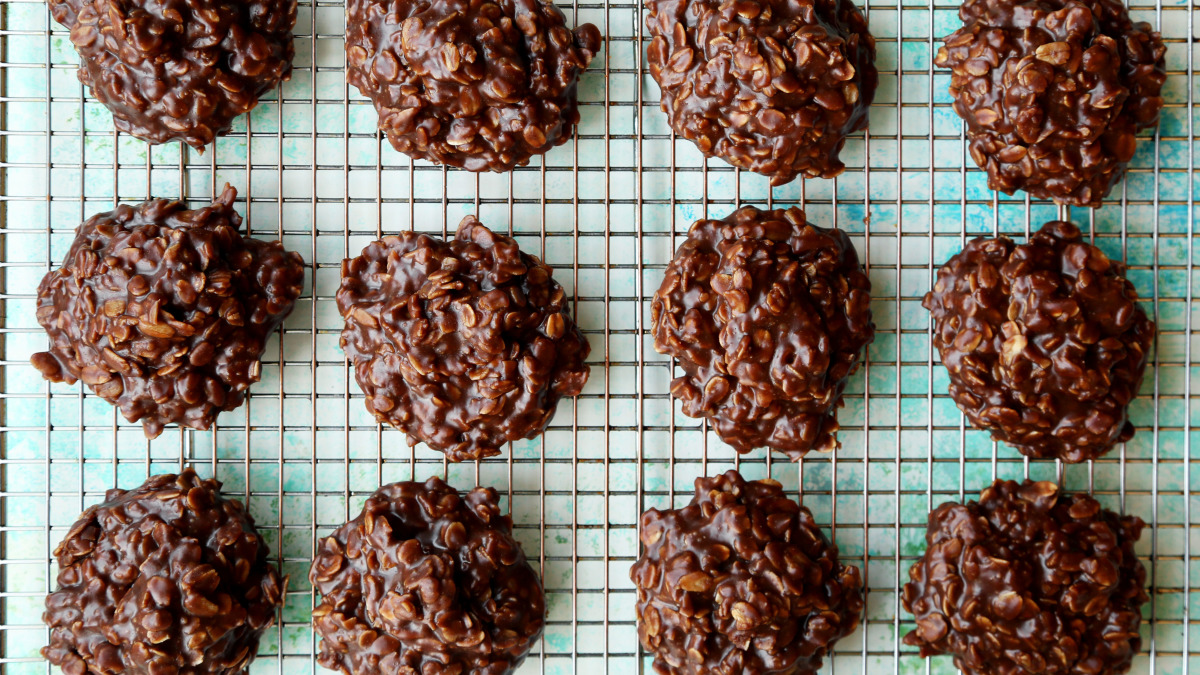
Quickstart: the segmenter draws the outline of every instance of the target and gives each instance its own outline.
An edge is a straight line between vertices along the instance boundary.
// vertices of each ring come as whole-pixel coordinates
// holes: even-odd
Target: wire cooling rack
[[[1193,13],[1191,5],[1137,0],[1132,14],[1159,27],[1169,44],[1167,100],[1156,142],[1145,138],[1115,201],[1100,210],[1070,213],[1111,257],[1124,259],[1160,330],[1152,366],[1132,413],[1140,431],[1130,443],[1093,464],[1067,467],[1029,461],[969,429],[949,398],[920,301],[938,267],[972,235],[1002,232],[1020,237],[1060,212],[1052,205],[993,195],[966,155],[961,124],[948,107],[947,75],[931,69],[936,40],[958,25],[952,1],[867,4],[882,79],[867,132],[846,143],[844,176],[770,189],[765,179],[702,158],[691,144],[671,136],[644,65],[645,34],[638,3],[560,3],[571,23],[594,22],[609,39],[581,84],[581,123],[577,139],[509,175],[476,175],[411,161],[379,141],[372,107],[344,83],[342,3],[301,0],[293,78],[203,156],[175,145],[154,148],[113,131],[110,115],[75,80],[77,55],[40,0],[1,0],[0,10],[0,176],[3,405],[0,547],[0,672],[41,674],[49,668],[36,654],[48,637],[39,615],[55,571],[50,551],[82,509],[115,485],[128,488],[189,461],[247,502],[291,584],[282,617],[264,639],[254,673],[317,673],[309,614],[314,601],[306,576],[315,541],[353,514],[381,482],[441,474],[459,488],[491,484],[505,496],[527,554],[541,571],[548,595],[549,625],[521,673],[608,673],[649,667],[637,645],[629,568],[639,552],[635,524],[643,508],[684,503],[695,477],[738,467],[749,477],[773,476],[801,499],[835,538],[844,559],[863,568],[868,588],[864,628],[840,642],[823,673],[954,672],[947,658],[924,661],[897,640],[910,628],[895,591],[921,549],[925,514],[939,502],[975,495],[995,476],[1056,478],[1153,524],[1140,543],[1154,586],[1134,673],[1188,673],[1193,579],[1191,519],[1193,220],[1194,214]],[[33,292],[48,267],[59,262],[79,221],[93,213],[153,196],[207,200],[227,181],[239,189],[239,206],[253,235],[281,239],[311,265],[306,293],[265,354],[263,377],[242,409],[222,415],[213,433],[168,431],[153,443],[82,386],[47,385],[26,362],[46,342],[34,319]],[[410,228],[445,233],[469,212],[542,255],[575,298],[576,317],[592,345],[592,377],[582,397],[562,403],[548,433],[484,462],[454,465],[371,420],[337,343],[341,323],[333,302],[341,259],[379,234]],[[740,457],[672,405],[667,391],[673,364],[654,352],[648,334],[649,300],[681,234],[699,216],[724,217],[737,204],[804,205],[811,220],[850,231],[871,275],[878,337],[846,394],[840,452],[791,465],[761,451]]]

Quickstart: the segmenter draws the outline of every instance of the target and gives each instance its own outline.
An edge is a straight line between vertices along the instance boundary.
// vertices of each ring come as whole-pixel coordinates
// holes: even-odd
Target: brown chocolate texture
[[[810,224],[798,208],[765,211],[745,206],[722,220],[697,220],[669,266],[651,307],[656,350],[674,357],[685,374],[672,382],[671,393],[682,400],[684,414],[707,419],[722,439],[742,453],[766,445],[796,461],[812,450],[831,451],[836,447],[837,411],[849,376],[857,369],[864,350],[875,338],[870,306],[870,284],[847,233]]]
[[[112,112],[116,128],[153,144],[177,140],[200,150],[229,131],[234,118],[253,109],[261,96],[290,77],[294,51],[292,30],[297,16],[296,0],[186,0],[48,0],[54,19],[70,30],[70,39],[80,57],[79,80]]]
[[[413,1],[348,0],[347,81],[372,100],[379,115],[380,127],[396,150],[412,157],[473,171],[508,171],[571,139],[573,126],[578,122],[577,81],[599,49],[601,40],[597,27],[587,23],[569,31],[561,10],[546,0],[446,0],[435,3]]]
[[[378,419],[406,432],[410,443],[425,442],[455,462],[497,455],[504,443],[537,436],[544,430],[562,397],[578,395],[587,381],[589,344],[574,323],[564,290],[552,277],[553,270],[536,257],[522,252],[513,238],[496,234],[468,215],[450,241],[408,231],[369,244],[358,257],[344,261],[337,304],[346,322],[340,344],[352,362],[369,411]]]
[[[1139,518],[1112,513],[1087,494],[1067,495],[1051,482],[997,481],[983,492],[978,502],[945,502],[929,515],[926,553],[913,565],[902,598],[905,609],[914,615],[917,627],[903,639],[906,644],[920,647],[921,655],[952,654],[955,665],[967,675],[1112,675],[1127,672],[1142,643],[1138,632],[1146,599],[1146,570],[1133,549],[1145,524]]]
[[[480,487],[462,495],[436,477],[424,482],[400,482],[381,487],[367,500],[361,513],[321,541],[309,578],[323,598],[313,613],[315,629],[321,638],[320,665],[351,675],[507,675],[519,667],[542,631],[545,620],[545,601],[541,583],[512,534],[512,519],[500,513],[497,491]]]
[[[934,62],[952,72],[950,87],[956,113],[966,122],[970,153],[977,165],[987,170],[989,188],[1009,194],[1021,189],[1038,199],[1051,199],[1060,204],[1096,207],[1121,178],[1137,147],[1136,133],[1155,126],[1163,103],[1161,92],[1166,77],[1164,41],[1146,22],[1133,23],[1121,0],[967,0],[959,10],[964,26],[947,37]]]
[[[746,481],[734,470],[717,477],[696,479],[694,499],[682,509],[650,510],[642,515],[640,533],[644,551],[629,573],[637,589],[638,634],[643,646],[654,658],[654,671],[663,675],[814,675],[836,642],[856,630],[863,607],[859,569],[839,562],[837,547],[825,537],[808,510],[785,495],[779,483],[771,480]]]
[[[1124,276],[1124,266],[1087,242],[1075,224],[1054,220],[1042,226],[1026,243],[1019,245],[1007,237],[974,239],[940,269],[935,285],[922,303],[932,314],[934,343],[950,376],[950,394],[971,423],[1033,458],[1058,458],[1071,463],[1097,458],[1135,433],[1127,411],[1141,384],[1156,328],[1140,306],[1135,288]]]
[[[103,399],[117,406],[128,421],[141,422],[148,438],[158,437],[167,423],[207,430],[221,411],[233,410],[243,403],[249,386],[261,378],[261,359],[270,336],[289,314],[303,290],[304,260],[277,242],[266,242],[240,234],[241,218],[232,206],[237,192],[228,185],[213,205],[190,211],[183,202],[158,199],[95,215],[79,226],[61,267],[45,275],[37,291],[37,318],[51,340],[49,351],[33,354],[32,363],[48,381],[72,383],[81,380]]]
[[[109,490],[103,503],[88,507],[54,551],[58,565],[57,589],[46,598],[45,622],[50,628],[50,643],[41,653],[51,664],[61,667],[65,675],[241,675],[257,653],[260,636],[273,622],[287,583],[268,560],[269,551],[241,502],[221,496],[219,481],[199,479],[189,468],[179,475],[156,475],[134,490]]]

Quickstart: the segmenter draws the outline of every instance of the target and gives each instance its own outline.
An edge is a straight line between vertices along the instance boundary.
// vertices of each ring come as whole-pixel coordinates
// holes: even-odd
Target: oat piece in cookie
[[[990,431],[993,438],[1013,444],[1021,453],[1034,458],[1054,458],[1073,463],[1097,458],[1135,433],[1126,410],[1140,387],[1156,328],[1140,306],[1135,288],[1124,276],[1124,266],[1086,241],[1073,223],[1052,220],[1020,246],[1006,237],[975,239],[940,269],[934,288],[924,298],[923,306],[931,312],[934,325],[934,342],[949,373],[951,395],[973,426]]]
[[[831,451],[836,447],[837,413],[848,377],[856,370],[865,347],[875,339],[870,307],[870,282],[846,233],[809,224],[800,209],[764,211],[746,206],[722,220],[701,220],[694,223],[668,268],[651,306],[655,349],[676,358],[685,374],[672,382],[671,393],[682,400],[685,415],[707,418],[724,441],[743,453],[766,445],[796,461],[811,450]]]
[[[809,511],[786,496],[779,483],[772,480],[746,481],[734,470],[720,476],[696,479],[694,499],[685,508],[661,511],[653,508],[642,515],[640,533],[645,550],[629,573],[637,589],[638,634],[643,646],[654,656],[653,670],[663,675],[814,675],[836,642],[856,630],[863,606],[859,569],[839,562],[838,550],[819,529]]]
[[[952,71],[950,87],[956,113],[966,122],[971,156],[988,174],[989,188],[1009,194],[1021,189],[1038,199],[1051,199],[1060,204],[1096,207],[1121,178],[1136,149],[1136,133],[1156,125],[1163,102],[1161,92],[1165,78],[1165,45],[1146,22],[1133,23],[1121,0],[966,0],[958,12],[965,25],[947,37],[934,62]]]
[[[279,242],[265,242],[240,234],[241,218],[232,207],[237,192],[228,185],[213,205],[190,211],[182,202],[159,199],[95,215],[81,225],[61,267],[45,275],[37,291],[37,318],[50,339],[50,350],[32,355],[32,364],[50,381],[72,384],[80,379],[98,395],[118,407],[129,422],[141,422],[148,438],[158,437],[167,423],[207,430],[220,412],[240,407],[250,385],[261,378],[261,358],[270,335],[290,313],[303,288],[304,264],[299,255],[285,250]]]
[[[346,322],[340,344],[354,365],[356,380],[366,396],[366,407],[378,419],[404,431],[412,445],[423,441],[455,462],[497,455],[503,443],[535,437],[544,430],[562,397],[578,395],[587,381],[589,345],[572,319],[564,290],[552,277],[552,269],[536,257],[522,252],[514,239],[494,233],[470,215],[461,222],[456,235],[450,242],[413,232],[391,235],[368,245],[358,257],[344,261],[337,304]]]
[[[274,622],[276,609],[282,605],[286,582],[268,560],[268,547],[256,531],[253,519],[238,500],[223,498],[217,480],[202,480],[189,468],[180,475],[155,475],[134,491],[109,490],[103,503],[88,508],[54,551],[58,565],[57,590],[47,596],[43,619],[50,629],[50,643],[41,654],[66,675],[102,674],[155,675],[178,673],[230,675],[244,674],[257,652],[260,636]]]
[[[578,119],[577,81],[600,47],[601,37],[595,26],[587,23],[569,31],[562,13],[553,3],[542,0],[444,0],[432,3],[413,0],[348,0],[348,33],[346,41],[348,82],[373,101],[379,116],[379,125],[395,149],[412,157],[474,171],[508,171],[568,140]]]
[[[848,135],[865,128],[878,80],[875,64],[875,42],[861,13],[851,0],[646,0],[648,30],[652,40],[647,53],[647,66],[661,90],[661,106],[676,133],[694,142],[704,155],[720,157],[734,166],[770,176],[772,185],[788,183],[798,176],[830,178],[845,170],[839,155]]]
[[[294,51],[292,31],[297,15],[297,0],[48,0],[54,20],[70,29],[70,38],[81,58],[78,78],[112,112],[116,128],[153,144],[179,140],[199,150],[230,130],[232,119],[253,109],[261,96],[289,78]]]
[[[322,639],[319,663],[346,674],[507,675],[517,669],[541,634],[545,620],[545,600],[541,583],[512,534],[512,518],[501,514],[495,489],[478,487],[463,495],[436,477],[424,482],[400,482],[383,486],[367,500],[361,513],[320,543],[309,578],[323,599],[313,612],[314,626]]]
[[[915,616],[916,628],[904,638],[906,644],[919,647],[923,657],[949,653],[964,675],[1112,675],[1127,672],[1142,643],[1139,634],[1143,604],[1148,600],[1145,569],[1133,549],[1145,524],[1136,517],[1122,516],[1105,509],[1093,498],[1085,494],[1066,495],[1054,483],[998,481],[984,491],[978,502],[942,504],[930,514],[926,536],[927,550],[913,566],[902,596],[904,608]]]

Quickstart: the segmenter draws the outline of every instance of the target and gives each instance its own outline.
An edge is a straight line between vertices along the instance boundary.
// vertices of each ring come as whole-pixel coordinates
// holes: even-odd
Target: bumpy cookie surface
[[[350,675],[507,675],[519,667],[543,630],[546,600],[539,580],[512,534],[511,518],[500,514],[498,493],[490,488],[476,488],[463,496],[436,477],[424,482],[399,482],[382,487],[368,499],[362,512],[321,542],[309,577],[323,598],[313,613],[315,629],[322,638],[320,664]]]
[[[966,123],[972,159],[988,172],[989,188],[1011,194],[1020,188],[1034,197],[1071,205],[1097,206],[1124,174],[1137,146],[1135,133],[1156,125],[1163,102],[1161,92],[1165,78],[1165,44],[1146,22],[1132,23],[1125,5],[1119,0],[967,0],[958,12],[965,25],[946,38],[935,63],[952,71],[950,90],[956,112]]]
[[[190,468],[179,474],[152,477],[136,490],[109,490],[103,503],[88,508],[54,551],[58,564],[58,589],[47,597],[44,621],[50,628],[50,643],[41,653],[67,675],[100,674],[149,675],[195,674],[237,675],[245,672],[256,654],[261,635],[273,622],[287,584],[268,561],[269,551],[240,502],[222,497],[216,480],[200,480]]]
[[[934,342],[950,375],[950,394],[974,426],[990,431],[994,439],[1010,443],[1027,456],[1077,462],[1095,458],[1134,435],[1134,428],[1128,419],[1128,406],[1140,387],[1156,328],[1138,303],[1137,291],[1124,275],[1124,267],[1086,241],[1073,223],[1052,220],[1020,246],[1007,237],[975,239],[941,268],[935,286],[923,300],[934,321]]]
[[[920,647],[921,655],[951,654],[965,675],[1076,675],[1082,673],[1109,675],[1127,672],[1140,646],[1141,607],[1147,600],[1146,571],[1133,549],[1145,524],[1136,517],[1116,515],[1087,495],[1065,495],[1051,482],[996,481],[976,502],[942,504],[929,515],[926,553],[913,565],[902,595],[905,609],[913,613],[918,627],[904,638],[906,644]]]
[[[349,83],[372,100],[379,115],[379,124],[396,150],[410,156],[473,171],[508,171],[568,140],[578,119],[577,80],[600,47],[600,34],[590,23],[568,31],[562,11],[546,0],[447,0],[433,3],[414,0],[348,0],[347,75]]]
[[[456,461],[497,455],[504,443],[537,436],[544,430],[562,397],[578,395],[587,381],[589,345],[572,319],[563,288],[552,278],[552,269],[535,257],[522,252],[513,238],[496,234],[468,215],[450,242],[411,232],[388,236],[367,246],[358,257],[344,261],[337,304],[346,322],[340,343],[354,365],[357,382],[366,395],[366,406],[377,418],[407,432],[410,443],[424,442]]]
[[[647,27],[652,40],[647,53],[647,67],[661,89],[661,106],[675,132],[694,142],[704,155],[719,157],[735,166],[770,176],[773,185],[785,184],[798,176],[830,178],[845,170],[839,156],[848,135],[865,128],[878,80],[875,64],[875,43],[859,10],[851,0],[647,0]]]
[[[765,211],[745,206],[723,220],[697,220],[669,266],[651,307],[656,350],[676,358],[685,374],[672,382],[671,393],[682,400],[685,415],[707,418],[722,439],[742,453],[766,445],[797,460],[811,450],[830,451],[836,447],[837,413],[848,377],[857,368],[864,348],[875,339],[870,307],[870,284],[847,234],[808,223],[800,209]]]
[[[693,501],[681,510],[648,510],[641,518],[641,537],[645,550],[630,572],[637,589],[638,634],[644,647],[654,656],[654,670],[665,675],[814,675],[837,640],[852,633],[858,625],[863,605],[859,569],[839,562],[837,547],[829,542],[814,521],[810,512],[786,496],[777,481],[745,481],[736,471],[729,471],[718,477],[696,479]]]
[[[81,380],[100,396],[119,408],[128,421],[142,423],[147,437],[158,437],[166,423],[207,430],[219,413],[242,405],[248,388],[261,377],[261,359],[270,335],[290,313],[303,288],[304,264],[299,255],[285,250],[279,242],[265,242],[240,234],[241,218],[233,208],[236,191],[228,186],[213,205],[190,211],[182,202],[159,199],[95,215],[81,225],[61,267],[45,275],[38,289],[37,319],[50,337],[50,350],[32,355],[32,363],[48,381],[72,383]]]
[[[116,128],[153,144],[179,140],[199,150],[229,130],[233,119],[255,107],[259,97],[290,77],[294,52],[292,30],[296,20],[297,3],[293,0],[48,0],[55,21],[70,29],[70,39],[82,59],[78,77],[113,114]]]

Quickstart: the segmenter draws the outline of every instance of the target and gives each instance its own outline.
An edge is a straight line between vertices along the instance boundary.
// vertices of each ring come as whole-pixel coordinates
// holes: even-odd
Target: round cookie
[[[1085,240],[1075,224],[1054,220],[1042,226],[1026,243],[1018,245],[1006,237],[974,239],[939,270],[934,288],[925,297],[922,305],[932,313],[934,342],[949,373],[951,395],[971,424],[1016,447],[1021,453],[1034,458],[1054,458],[1073,463],[1097,458],[1135,433],[1126,410],[1140,387],[1156,328],[1140,306],[1135,288],[1124,276],[1124,267]]]
[[[406,432],[411,445],[423,441],[455,462],[498,455],[504,443],[537,436],[544,430],[562,397],[578,395],[587,381],[589,344],[572,320],[563,288],[552,278],[553,270],[536,257],[522,252],[514,239],[494,233],[470,215],[460,223],[456,236],[449,242],[412,232],[390,235],[368,245],[359,256],[343,262],[341,286],[337,294],[338,309],[346,321],[340,344],[352,362],[369,411],[378,419]]]
[[[685,415],[707,418],[723,440],[742,453],[766,445],[797,461],[811,450],[830,451],[836,447],[837,413],[848,377],[856,370],[865,347],[875,339],[870,307],[870,282],[846,233],[807,223],[804,212],[796,208],[765,211],[745,206],[722,220],[700,220],[693,224],[684,243],[679,248],[652,303],[652,327],[657,351],[676,358],[685,374],[672,382],[671,393],[682,400]]]
[[[298,254],[284,250],[279,242],[267,243],[239,233],[241,218],[232,207],[237,192],[228,185],[213,205],[190,211],[182,202],[159,199],[95,215],[81,225],[61,267],[45,275],[37,291],[37,319],[50,337],[50,350],[34,354],[30,361],[47,380],[72,384],[80,379],[97,394],[119,408],[128,421],[141,422],[148,438],[158,437],[166,423],[207,430],[220,412],[240,407],[250,385],[261,378],[261,358],[270,335],[290,313],[304,286],[304,263]]]
[[[112,112],[116,128],[153,144],[179,140],[199,150],[230,130],[232,119],[253,109],[261,96],[289,78],[294,51],[292,31],[298,13],[296,0],[72,0],[48,0],[54,20],[70,29],[70,38],[81,58],[78,78]]]
[[[1136,517],[1116,515],[1087,495],[1065,495],[1051,482],[997,481],[983,492],[978,502],[945,502],[930,514],[926,536],[927,550],[913,566],[902,596],[904,608],[915,616],[916,628],[903,639],[906,644],[920,647],[921,655],[952,654],[956,666],[966,675],[1063,675],[1083,673],[1109,675],[1127,672],[1140,646],[1141,607],[1147,600],[1146,571],[1133,549],[1145,524]]]
[[[383,486],[367,500],[361,513],[321,541],[309,578],[323,599],[313,612],[314,624],[321,641],[320,664],[348,675],[427,673],[458,673],[462,675],[506,675],[517,669],[541,634],[545,620],[545,600],[541,584],[512,533],[512,518],[500,514],[498,493],[492,488],[476,488],[463,496],[436,477],[424,482],[400,482]]]
[[[1165,44],[1146,22],[1132,23],[1122,0],[966,0],[958,13],[965,25],[947,37],[935,60],[936,65],[952,70],[950,89],[956,113],[966,122],[971,157],[988,173],[989,188],[1012,195],[1018,188],[1039,199],[1052,199],[1059,204],[1097,207],[1123,175],[1136,149],[1136,133],[1157,125],[1165,77]]]
[[[644,551],[629,573],[637,589],[638,634],[645,649],[654,656],[653,670],[663,675],[814,675],[836,642],[856,630],[863,607],[859,569],[839,562],[837,549],[819,529],[808,510],[787,497],[778,483],[772,480],[746,481],[734,470],[720,476],[695,480],[695,496],[685,508],[661,511],[653,508],[642,515],[640,530]]]
[[[719,157],[737,167],[770,176],[772,185],[788,183],[798,176],[830,178],[845,170],[839,156],[848,135],[865,128],[878,80],[875,64],[875,42],[861,13],[851,0],[646,0],[648,30],[652,40],[647,53],[647,67],[661,89],[661,106],[676,134],[693,141],[704,155]]]
[[[286,583],[268,561],[268,549],[239,501],[222,497],[218,481],[199,479],[191,468],[181,474],[154,476],[134,491],[109,490],[103,503],[88,508],[54,551],[58,564],[58,589],[47,597],[44,621],[50,628],[50,643],[41,654],[66,675],[102,674],[157,675],[180,673],[231,675],[244,674],[257,652],[260,636],[274,621],[276,609],[282,605]]]
[[[508,171],[568,140],[579,117],[576,91],[578,79],[600,47],[600,32],[590,23],[568,31],[562,11],[546,0],[445,0],[433,3],[410,0],[349,0],[347,7],[347,80],[376,105],[380,127],[396,150],[412,157],[474,171]]]

